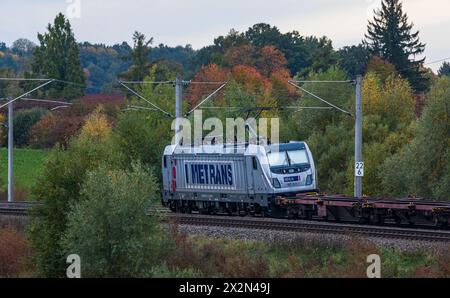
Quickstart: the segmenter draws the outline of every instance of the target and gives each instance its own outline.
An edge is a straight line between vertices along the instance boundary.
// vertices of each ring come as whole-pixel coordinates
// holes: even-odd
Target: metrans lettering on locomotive
[[[233,181],[233,168],[231,164],[205,164],[185,163],[185,173],[186,184],[215,185],[227,185],[232,186],[234,182]]]

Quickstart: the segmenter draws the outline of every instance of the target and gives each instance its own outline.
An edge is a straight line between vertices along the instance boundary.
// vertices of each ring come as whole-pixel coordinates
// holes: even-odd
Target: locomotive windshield
[[[291,151],[286,151],[272,152],[268,154],[269,163],[271,167],[275,167],[292,166],[309,164],[309,162],[306,150],[293,150]]]

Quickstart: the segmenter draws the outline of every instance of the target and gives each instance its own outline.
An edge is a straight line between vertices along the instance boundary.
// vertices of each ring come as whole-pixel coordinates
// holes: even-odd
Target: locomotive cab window
[[[252,159],[253,169],[256,170],[258,169],[258,166],[256,157],[252,157]]]
[[[164,156],[163,161],[164,168],[167,168],[167,156]]]
[[[309,164],[309,162],[307,154],[305,150],[295,150],[291,151],[283,151],[270,153],[268,154],[269,164],[272,166],[291,166],[298,165]]]

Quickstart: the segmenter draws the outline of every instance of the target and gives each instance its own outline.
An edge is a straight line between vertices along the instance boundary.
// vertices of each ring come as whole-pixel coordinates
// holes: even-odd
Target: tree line
[[[233,29],[226,35],[215,38],[213,44],[197,50],[192,49],[191,45],[171,47],[161,44],[152,48],[153,38],[146,40],[144,34],[137,32],[133,34],[133,46],[125,42],[111,46],[100,44],[76,43],[69,21],[61,14],[56,17],[53,24],[49,24],[47,33],[38,35],[39,45],[25,39],[17,39],[9,49],[4,43],[0,43],[0,72],[6,75],[30,74],[34,76],[46,76],[87,85],[88,89],[80,87],[71,87],[58,84],[50,95],[75,98],[85,91],[91,93],[114,92],[115,79],[119,76],[142,80],[149,65],[162,61],[172,64],[187,79],[191,79],[203,65],[214,64],[228,66],[230,57],[242,55],[241,62],[251,58],[255,51],[267,46],[273,46],[282,53],[287,61],[286,66],[292,76],[306,77],[310,72],[325,71],[331,67],[338,66],[344,70],[349,78],[353,78],[358,74],[365,74],[370,58],[376,56],[393,64],[401,75],[407,79],[416,92],[428,91],[432,74],[431,70],[424,67],[424,58],[416,59],[417,56],[423,54],[426,46],[419,40],[419,32],[415,31],[407,16],[403,11],[401,0],[387,0],[382,2],[382,8],[375,12],[374,20],[369,21],[366,35],[360,44],[334,49],[331,41],[328,37],[304,36],[298,31],[283,33],[275,26],[263,23],[256,24],[243,33]],[[449,63],[445,62],[439,71],[439,75],[449,74]]]

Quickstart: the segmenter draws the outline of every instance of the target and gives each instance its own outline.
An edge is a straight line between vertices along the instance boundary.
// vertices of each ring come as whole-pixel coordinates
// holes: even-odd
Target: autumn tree
[[[381,59],[377,56],[373,56],[369,61],[367,67],[367,72],[370,73],[375,73],[381,81],[383,84],[387,79],[387,78],[394,75],[398,75],[398,73],[394,65],[386,60]]]
[[[238,65],[231,68],[230,80],[225,91],[224,98],[225,101],[224,106],[228,106],[242,108],[242,110],[227,111],[226,116],[229,117],[240,117],[244,118],[252,117],[256,118],[261,117],[266,117],[275,116],[270,113],[274,111],[261,111],[256,108],[272,107],[276,107],[277,103],[275,99],[272,95],[272,86],[270,78],[266,77],[254,67],[243,65]]]
[[[194,76],[193,81],[198,82],[218,82],[218,83],[227,81],[228,73],[227,75],[227,70],[222,68],[215,64],[210,64],[202,67],[198,73]],[[221,85],[219,84],[190,84],[187,92],[186,99],[192,106],[196,104],[215,90]]]
[[[299,95],[296,88],[288,82],[292,79],[291,74],[287,68],[281,68],[271,73],[270,78],[269,78],[272,86],[272,90],[271,94],[277,102],[278,106],[287,105],[292,105],[295,101],[299,99]]]
[[[111,128],[106,116],[104,115],[102,106],[100,106],[95,109],[95,111],[88,116],[84,125],[82,128],[81,133],[91,138],[100,139],[105,139],[109,136],[111,132]]]
[[[381,171],[383,173],[382,182],[382,186],[386,192],[396,196],[414,195],[441,200],[448,200],[448,195],[450,191],[450,107],[448,99],[450,95],[450,77],[442,77],[436,81],[429,94],[423,114],[414,131],[414,138],[410,141],[396,154],[388,159],[385,163]]]
[[[213,45],[207,46],[199,50],[194,60],[194,64],[202,65],[215,64],[228,67],[242,64],[250,66],[255,66],[251,55],[252,49],[258,51],[266,46],[273,46],[283,53],[287,62],[286,66],[293,75],[300,73],[305,76],[311,71],[313,63],[317,61],[314,70],[327,69],[337,63],[337,56],[329,39],[325,37],[321,38],[317,38],[313,36],[303,36],[297,31],[288,32],[283,34],[278,28],[269,24],[259,23],[251,27],[245,32],[241,33],[235,30],[231,30],[229,34],[225,36],[220,36],[215,39]],[[239,56],[240,52],[245,56]]]
[[[283,53],[274,46],[263,46],[259,52],[259,56],[256,62],[256,67],[263,75],[267,77],[277,71],[285,68],[288,63]]]
[[[251,45],[242,45],[244,46],[234,47],[230,48],[225,54],[224,58],[226,63],[228,67],[232,67],[238,65],[243,65],[254,66],[256,62],[256,58],[255,56],[257,55],[255,47]]]
[[[409,22],[408,17],[404,12],[401,0],[383,0],[381,9],[375,12],[374,21],[369,21],[368,30],[366,35],[365,44],[369,46],[371,53],[394,64],[399,73],[408,80],[416,91],[423,91],[428,89],[428,79],[424,76],[424,72],[421,68],[426,58],[415,60],[415,57],[422,54],[425,49],[425,44],[421,43],[419,37],[419,31],[413,32],[413,24]]]
[[[232,68],[231,73],[234,80],[242,86],[246,90],[250,92],[254,92],[257,94],[261,94],[269,91],[270,85],[268,79],[263,76],[256,68],[249,66],[239,65]]]
[[[49,24],[47,28],[48,32],[44,34],[38,34],[39,43],[34,52],[34,61],[32,66],[33,76],[38,77],[43,77],[72,82],[67,84],[58,82],[52,83],[52,86],[47,89],[50,95],[56,97],[64,97],[69,99],[73,99],[84,94],[85,76],[80,61],[80,55],[78,45],[76,41],[69,21],[61,13],[56,16],[53,25]]]
[[[20,110],[14,113],[14,123],[13,127],[14,133],[14,145],[18,147],[24,147],[29,145],[29,141],[31,133],[32,127],[42,119],[46,115],[49,113],[48,110],[41,108],[34,108],[28,109]]]
[[[363,179],[364,187],[364,194],[373,196],[385,194],[380,187],[385,172],[382,170],[385,160],[396,153],[410,140],[412,132],[412,126],[415,120],[415,100],[413,92],[407,80],[401,78],[395,75],[391,75],[383,81],[377,73],[369,72],[364,79],[362,89],[362,94],[364,110],[363,132],[364,138],[363,153],[367,170]],[[352,166],[353,163],[349,163],[347,170],[347,192],[351,193],[353,189],[354,170]]]

